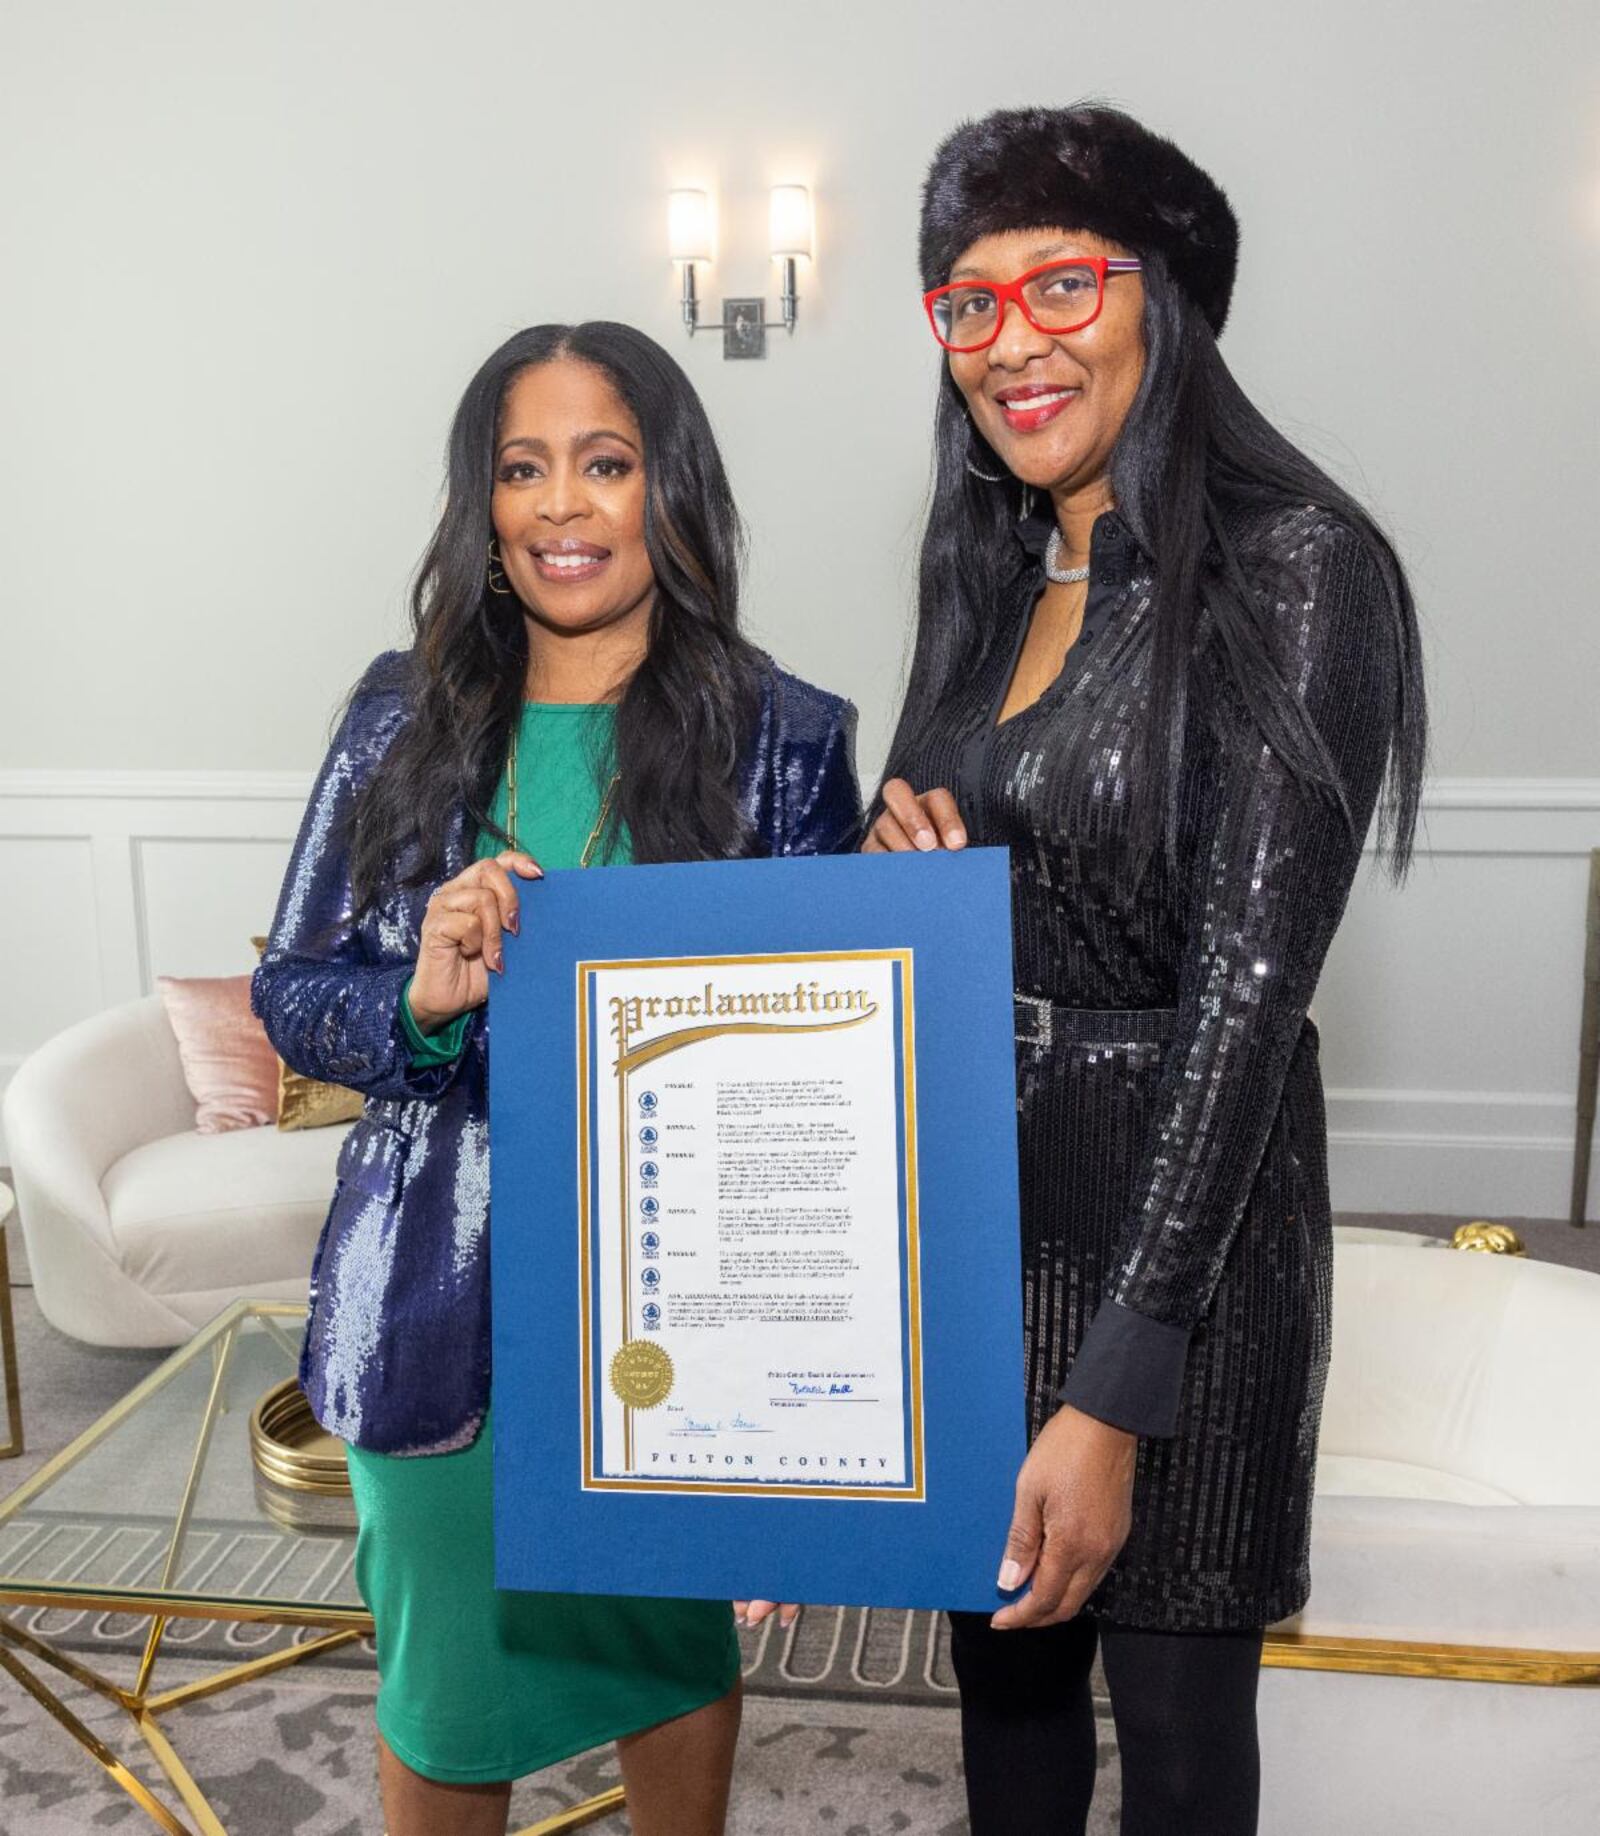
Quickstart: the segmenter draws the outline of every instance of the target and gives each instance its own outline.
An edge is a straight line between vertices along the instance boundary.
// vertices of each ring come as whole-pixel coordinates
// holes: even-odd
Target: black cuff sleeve
[[[1170,1437],[1175,1434],[1191,1328],[1164,1323],[1114,1301],[1104,1302],[1091,1320],[1066,1380],[1057,1393],[1057,1399],[1111,1425],[1143,1436]]]

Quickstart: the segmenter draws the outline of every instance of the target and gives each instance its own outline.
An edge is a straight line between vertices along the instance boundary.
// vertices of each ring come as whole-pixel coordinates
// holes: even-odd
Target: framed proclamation
[[[759,1597],[877,1605],[990,1606],[1024,1442],[1008,865],[1002,850],[557,871],[523,891],[523,923],[490,996],[496,1577],[503,1588],[695,1597]]]

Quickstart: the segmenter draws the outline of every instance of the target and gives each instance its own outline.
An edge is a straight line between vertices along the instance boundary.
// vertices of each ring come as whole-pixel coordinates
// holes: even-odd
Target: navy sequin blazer
[[[358,917],[354,913],[345,837],[352,803],[408,717],[406,653],[388,652],[376,659],[359,684],[318,775],[290,860],[266,950],[252,982],[252,1004],[279,1054],[295,1071],[360,1090],[366,1102],[340,1153],[335,1190],[315,1255],[301,1380],[321,1425],[353,1445],[390,1453],[429,1455],[470,1444],[488,1407],[490,1380],[486,1011],[475,1011],[461,1055],[447,1066],[415,1067],[398,1020],[401,991],[414,965],[429,887],[391,891]],[[765,675],[760,715],[745,768],[741,803],[764,851],[774,856],[828,853],[855,846],[861,809],[853,759],[854,707],[772,666]],[[465,820],[453,826],[444,878],[468,866],[474,845]]]

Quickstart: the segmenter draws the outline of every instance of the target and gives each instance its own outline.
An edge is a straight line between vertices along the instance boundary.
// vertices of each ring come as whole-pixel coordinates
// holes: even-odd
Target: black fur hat
[[[1225,324],[1237,263],[1238,223],[1222,189],[1171,142],[1150,132],[1126,113],[1102,105],[1001,110],[956,128],[937,149],[924,185],[918,252],[924,290],[942,285],[961,252],[983,235],[1019,229],[1054,227],[1089,232],[1142,254],[1160,251],[1172,275],[1219,334]]]

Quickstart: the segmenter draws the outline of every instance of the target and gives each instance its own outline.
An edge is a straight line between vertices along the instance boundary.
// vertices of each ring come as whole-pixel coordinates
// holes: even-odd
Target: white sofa
[[[1333,1344],[1313,1512],[1312,1593],[1305,1610],[1272,1631],[1363,1642],[1356,1659],[1375,1666],[1366,1673],[1272,1667],[1262,1671],[1263,1836],[1496,1836],[1505,1831],[1589,1836],[1600,1827],[1600,1691],[1583,1687],[1382,1674],[1383,1646],[1398,1642],[1496,1650],[1600,1654],[1600,1401],[1593,1370],[1600,1339],[1600,1276],[1521,1258],[1336,1237]]]
[[[84,1342],[117,1346],[176,1346],[235,1297],[304,1301],[313,1249],[333,1190],[337,1157],[347,1126],[283,1133],[269,1126],[201,1136],[170,1026],[158,996],[106,1010],[55,1037],[17,1068],[5,1096],[4,1127],[36,1298],[50,1324]]]

